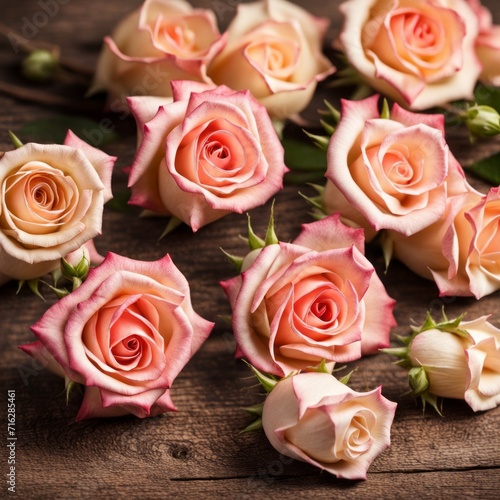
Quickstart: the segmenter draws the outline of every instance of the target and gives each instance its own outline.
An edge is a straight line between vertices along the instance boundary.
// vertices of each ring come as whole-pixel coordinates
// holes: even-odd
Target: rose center
[[[329,322],[333,319],[334,315],[332,309],[332,304],[323,301],[315,302],[311,308],[311,312],[321,320],[325,322]]]
[[[413,13],[404,15],[404,36],[405,42],[413,48],[419,50],[434,46],[437,38],[435,26],[432,21],[416,13]]]
[[[277,40],[273,41],[266,41],[253,43],[248,46],[246,50],[246,54],[249,60],[253,62],[262,72],[276,78],[283,80],[289,79],[292,75],[295,67],[296,51],[295,47],[290,43],[284,40]]]
[[[190,51],[195,48],[196,40],[196,36],[194,32],[186,26],[182,26],[178,24],[167,23],[163,23],[158,31],[158,38],[160,42],[167,47],[173,46],[180,51]]]

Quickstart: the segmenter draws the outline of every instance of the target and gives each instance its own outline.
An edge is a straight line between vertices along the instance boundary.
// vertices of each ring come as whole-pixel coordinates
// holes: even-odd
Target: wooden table
[[[173,384],[172,395],[179,411],[160,417],[142,420],[130,417],[73,422],[79,406],[78,395],[73,396],[66,407],[62,380],[44,370],[38,370],[16,346],[34,339],[29,328],[53,301],[49,293],[46,304],[24,289],[17,296],[15,282],[0,288],[0,343],[2,400],[0,404],[2,419],[0,469],[4,478],[7,471],[6,430],[7,389],[16,390],[16,471],[17,493],[20,498],[169,498],[177,497],[278,498],[497,498],[500,478],[500,409],[474,414],[463,401],[445,401],[443,418],[429,410],[424,417],[420,406],[403,394],[407,389],[405,372],[392,364],[389,357],[381,354],[360,361],[350,383],[357,390],[369,390],[383,383],[384,396],[398,402],[391,447],[373,462],[366,481],[353,482],[339,480],[308,465],[280,457],[261,432],[239,433],[251,420],[241,408],[262,400],[246,365],[234,359],[234,344],[230,329],[220,317],[231,311],[218,282],[235,274],[218,247],[241,254],[246,248],[237,235],[245,233],[246,216],[231,215],[193,233],[185,226],[158,242],[166,221],[157,218],[139,219],[136,209],[126,213],[105,209],[103,234],[95,242],[101,253],[111,251],[137,259],[154,260],[168,252],[191,283],[193,306],[203,316],[217,323],[212,335]],[[140,4],[139,0],[75,0],[54,2],[60,7],[32,40],[61,44],[64,55],[93,67],[103,38],[124,14]],[[439,299],[436,285],[417,277],[396,261],[385,276],[379,249],[367,250],[392,297],[397,300],[395,334],[407,334],[410,320],[422,321],[428,308],[438,312],[444,299]],[[67,110],[0,95],[0,150],[11,149],[7,129],[18,131],[26,121],[58,115]],[[309,192],[307,187],[289,185],[276,198],[277,233],[283,241],[294,238],[300,230],[300,223],[311,221],[308,207],[297,191]],[[109,116],[121,137],[104,149],[118,158],[113,181],[116,194],[124,190],[126,179],[121,169],[131,163],[135,146],[135,123],[89,109],[86,114],[98,119]],[[471,148],[465,130],[453,130],[447,138],[452,150],[463,164],[500,149],[499,140],[481,141]],[[18,31],[40,11],[42,2],[32,0],[17,2],[2,0],[1,22]],[[470,318],[498,311],[499,293],[480,299],[446,299],[446,309],[450,318],[468,309]],[[15,72],[19,57],[4,36],[0,46],[2,81],[25,85]],[[304,3],[314,13],[332,18],[329,40],[338,33],[340,22],[336,1],[310,0]],[[269,204],[252,212],[255,229],[263,233],[269,213]],[[225,6],[223,24],[229,20],[235,1],[194,2],[205,7]],[[72,97],[77,105],[82,90],[65,87],[56,93]],[[500,13],[499,5],[490,0],[484,4]],[[54,87],[37,87],[43,92],[54,92]],[[491,319],[498,327],[500,320],[498,314]],[[4,481],[0,496],[8,494]]]

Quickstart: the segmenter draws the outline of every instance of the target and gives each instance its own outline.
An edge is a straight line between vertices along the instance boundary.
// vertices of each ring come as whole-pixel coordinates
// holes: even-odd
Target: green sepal
[[[254,421],[242,430],[240,433],[244,433],[253,431],[262,430],[263,427],[262,422],[262,418],[260,417]]]
[[[221,319],[222,321],[228,325],[232,325],[232,316],[230,315],[218,315],[217,317]]]
[[[327,134],[329,134],[329,136],[331,136],[333,135],[335,131],[335,127],[324,120],[320,119],[320,123]]]
[[[380,114],[380,118],[383,119],[390,119],[390,111],[388,102],[386,98],[383,99],[382,109]]]
[[[261,417],[263,412],[264,401],[255,405],[248,407],[244,407],[243,410],[246,411],[252,415],[259,417]]]
[[[262,386],[268,393],[272,391],[278,382],[279,382],[280,378],[270,374],[266,374],[262,372],[245,360],[243,360],[245,364],[250,367],[257,379]]]
[[[314,134],[311,133],[305,130],[303,130],[306,135],[311,139],[313,140],[314,144],[322,150],[327,151],[330,140],[330,136],[322,136]]]
[[[31,279],[26,281],[27,284],[31,291],[37,296],[45,302],[45,299],[41,293],[39,289],[39,285],[40,279],[36,278],[37,279]]]
[[[90,263],[84,254],[76,266],[74,266],[67,262],[65,258],[61,258],[61,267],[62,275],[69,279],[73,281],[76,277],[80,281],[79,286],[83,280],[87,277],[90,267]]]
[[[26,282],[25,280],[18,280],[18,286],[16,291],[16,295],[20,293],[21,290]]]
[[[436,412],[437,412],[439,416],[444,417],[442,410],[442,400],[435,395],[427,391],[419,395],[422,403],[422,410],[425,415],[426,403],[433,407]]]
[[[78,383],[72,380],[67,377],[65,377],[65,388],[66,400],[66,404],[69,404],[69,398],[72,391],[75,387],[79,385]]]
[[[387,233],[382,231],[382,233],[379,240],[383,255],[384,261],[385,266],[384,273],[387,273],[389,266],[393,256],[393,247],[394,249],[393,241],[387,237]]]
[[[406,359],[408,356],[408,347],[396,347],[392,348],[383,348],[379,349],[379,352],[393,356],[394,356],[401,359]]]
[[[323,101],[328,110],[329,115],[331,116],[335,125],[339,123],[341,116],[341,115],[340,111],[335,108],[328,100]]]
[[[275,201],[273,200],[271,207],[269,222],[267,228],[264,241],[265,245],[266,246],[274,244],[278,244],[279,242],[278,238],[275,232],[274,223],[274,205]]]
[[[331,372],[328,368],[327,366],[326,359],[323,358],[319,364],[315,366],[311,366],[306,368],[308,369],[306,370],[320,373],[324,373],[331,374]]]
[[[19,138],[10,130],[9,131],[9,135],[11,140],[13,144],[16,149],[22,147],[23,145],[23,144]]]
[[[242,265],[244,260],[244,257],[242,257],[236,256],[227,252],[221,247],[219,247],[220,249],[228,259],[236,268],[238,272],[241,272]]]
[[[247,239],[249,247],[252,250],[261,249],[259,248],[264,248],[266,245],[265,241],[256,235],[251,225],[251,219],[249,214],[247,214],[248,224],[247,223],[248,231],[248,239]]]
[[[62,278],[63,274],[62,273],[61,267],[58,267],[51,273],[54,286],[57,286],[58,281]]]
[[[427,391],[429,386],[429,382],[427,374],[423,366],[417,366],[411,368],[408,372],[408,381],[414,395],[419,395]]]
[[[173,231],[183,223],[183,221],[178,218],[174,216],[171,216],[168,223],[164,230],[161,234],[157,241],[159,241]]]
[[[340,378],[338,378],[339,382],[343,383],[344,385],[348,385],[348,383],[352,375],[356,370],[357,369],[354,369],[344,376]]]

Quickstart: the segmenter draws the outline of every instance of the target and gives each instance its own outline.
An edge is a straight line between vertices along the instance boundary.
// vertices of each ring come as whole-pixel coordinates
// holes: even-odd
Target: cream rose
[[[103,90],[108,91],[110,100],[129,95],[144,95],[171,96],[170,80],[187,79],[211,83],[206,74],[206,67],[209,62],[224,46],[224,38],[219,33],[215,16],[211,10],[195,9],[185,0],[146,0],[141,7],[124,18],[113,31],[112,35],[104,39],[104,45],[98,60],[91,92]]]
[[[370,86],[405,106],[415,110],[433,107],[453,100],[473,98],[474,87],[482,69],[475,52],[475,42],[478,31],[478,18],[465,0],[350,0],[341,4],[340,9],[344,16],[344,23],[340,36],[342,50],[350,63]]]
[[[488,317],[483,317],[470,321],[461,321],[457,328],[457,333],[435,329],[426,330],[416,335],[409,347],[409,358],[414,367],[423,367],[428,381],[428,392],[437,396],[448,398],[464,399],[474,411],[488,410],[500,405],[500,331],[487,321]]]
[[[392,313],[394,302],[387,294],[373,267],[363,255],[364,243],[362,231],[346,227],[340,221],[338,216],[332,216],[304,226],[301,233],[293,243],[282,243],[265,246],[260,252],[253,252],[243,261],[242,275],[221,283],[233,309],[232,320],[234,334],[238,348],[237,356],[245,358],[259,370],[281,376],[319,364],[323,360],[345,362],[359,359],[362,355],[377,353],[378,349],[389,344],[389,331],[395,323]]]
[[[254,99],[249,92],[237,92],[223,86],[213,89],[191,82],[173,82],[174,95],[173,101],[158,108],[158,99],[138,97],[129,99],[137,122],[140,144],[129,175],[129,185],[132,191],[131,203],[160,214],[173,215],[187,224],[195,231],[201,227],[232,212],[240,213],[263,204],[283,186],[283,175],[287,172],[283,149],[265,108]],[[153,118],[148,119],[153,108],[157,111]]]
[[[0,161],[0,284],[12,279],[22,280],[36,278],[58,267],[60,258],[77,249],[99,234],[101,230],[103,206],[111,197],[111,174],[116,159],[90,146],[69,131],[63,145],[45,145],[30,143],[5,153]]]
[[[211,332],[213,324],[197,315],[191,305],[188,281],[175,266],[168,255],[156,262],[140,262],[110,253],[99,267],[93,268],[81,286],[52,306],[32,328],[38,340],[20,348],[45,366],[77,383],[85,385],[85,394],[77,419],[122,415],[130,413],[142,418],[156,415],[174,409],[169,390],[174,380]]]
[[[267,437],[274,448],[284,455],[309,463],[341,478],[352,479],[366,479],[366,472],[373,460],[390,445],[390,430],[396,409],[396,404],[383,397],[379,388],[369,392],[356,392],[326,373],[311,373],[298,374],[282,380],[275,386],[265,400],[262,417],[262,424]]]
[[[462,169],[451,153],[445,141],[443,116],[439,114],[429,115],[412,113],[395,104],[390,112],[390,119],[381,117],[378,108],[378,95],[359,101],[342,101],[341,118],[328,146],[326,176],[328,180],[323,197],[323,207],[328,214],[339,211],[345,222],[362,227],[367,231],[367,239],[371,239],[379,229],[391,229],[406,235],[414,234],[437,221],[445,211],[447,197],[455,193],[472,190],[467,183]]]
[[[208,74],[215,83],[226,85],[237,90],[248,89],[267,109],[272,116],[279,119],[284,119],[300,113],[312,99],[317,83],[336,70],[332,64],[321,52],[323,40],[329,23],[327,19],[314,17],[302,8],[284,0],[263,0],[246,4],[240,3],[236,15],[227,30],[228,37],[226,47],[216,57],[208,67]]]

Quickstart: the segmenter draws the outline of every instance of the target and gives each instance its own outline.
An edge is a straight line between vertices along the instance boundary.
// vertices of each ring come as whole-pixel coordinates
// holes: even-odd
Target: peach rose
[[[494,25],[491,13],[488,8],[482,5],[479,0],[467,0],[474,10],[479,20],[479,33],[476,39],[476,53],[482,65],[482,71],[480,77],[481,81],[487,84],[495,86],[500,86],[500,25]]]
[[[131,413],[139,417],[154,416],[175,408],[168,393],[173,381],[211,332],[213,325],[196,314],[192,308],[188,282],[168,256],[154,262],[141,262],[109,253],[101,265],[91,270],[81,286],[52,306],[32,328],[38,341],[20,347],[39,362],[75,382],[85,385],[85,394],[77,419],[123,415]]]
[[[485,316],[471,321],[461,321],[457,328],[458,333],[440,330],[435,328],[423,331],[415,336],[409,347],[409,359],[414,367],[423,367],[429,385],[427,391],[437,396],[448,398],[464,399],[474,411],[481,411],[491,409],[500,404],[500,330],[487,321],[489,317]]]
[[[185,81],[173,83],[174,101],[158,108],[152,120],[148,120],[150,111],[158,105],[158,99],[153,99],[153,107],[149,103],[151,98],[130,98],[131,108],[137,120],[140,144],[129,175],[129,185],[132,191],[131,203],[163,215],[173,215],[187,224],[195,231],[201,227],[232,212],[240,213],[263,204],[282,188],[284,175],[287,171],[284,161],[283,149],[265,108],[254,99],[249,92],[236,92],[224,86],[208,90],[200,84]]]
[[[241,275],[221,283],[232,307],[232,321],[238,357],[244,357],[257,369],[280,376],[318,364],[323,360],[345,362],[359,359],[362,355],[377,353],[378,349],[389,344],[389,331],[395,323],[392,313],[394,302],[387,294],[373,267],[363,254],[364,240],[362,230],[349,228],[340,222],[338,214],[304,226],[301,233],[294,242],[269,245],[258,251],[251,252],[244,261]]]
[[[498,223],[500,219],[500,188],[491,188],[487,195],[471,192],[451,197],[447,202],[447,210],[440,220],[419,233],[407,238],[390,233],[388,237],[393,248],[393,254],[415,272],[427,278],[434,279],[442,295],[474,296],[478,299],[500,289],[500,273],[498,269],[500,261]]]
[[[23,280],[37,278],[57,268],[60,258],[77,249],[97,236],[101,232],[103,204],[111,198],[111,178],[113,166],[116,159],[89,145],[69,131],[63,145],[45,145],[30,143],[5,153],[0,160],[0,184],[1,188],[0,211],[0,284],[12,279]]]
[[[341,118],[328,146],[326,176],[328,180],[323,197],[323,205],[327,213],[339,211],[346,223],[364,228],[367,232],[367,239],[371,239],[379,229],[391,229],[406,235],[414,234],[435,222],[441,217],[445,209],[447,197],[455,193],[470,190],[462,169],[449,150],[444,138],[444,119],[442,114],[425,115],[408,112],[395,103],[390,113],[390,119],[380,117],[378,109],[378,95],[359,101],[342,101]]]
[[[475,51],[475,40],[478,33],[478,19],[466,0],[350,0],[341,4],[340,9],[344,16],[344,23],[340,37],[341,48],[350,63],[370,86],[405,106],[415,110],[430,108],[453,100],[473,98],[473,90],[481,70]]]
[[[236,15],[227,30],[228,37],[226,45],[208,67],[208,74],[216,84],[224,84],[236,90],[249,90],[266,108],[273,117],[284,119],[300,113],[310,102],[318,82],[335,71],[333,65],[321,52],[323,40],[329,24],[328,19],[315,17],[302,8],[284,0],[262,0],[245,4],[239,3]]]
[[[267,437],[274,448],[283,455],[309,463],[341,478],[352,479],[366,479],[367,470],[374,459],[390,446],[390,431],[397,405],[382,396],[380,387],[370,392],[356,392],[327,373],[309,373],[298,374],[280,381],[266,398],[263,409],[262,424]]]
[[[99,57],[91,91],[108,90],[110,100],[119,96],[136,95],[146,95],[167,96],[171,95],[170,81],[180,79],[201,81],[211,83],[206,74],[206,65],[222,48],[225,41],[218,31],[216,18],[211,10],[195,9],[185,0],[146,0],[141,8],[131,13],[118,24],[110,37],[105,37],[103,48]]]

